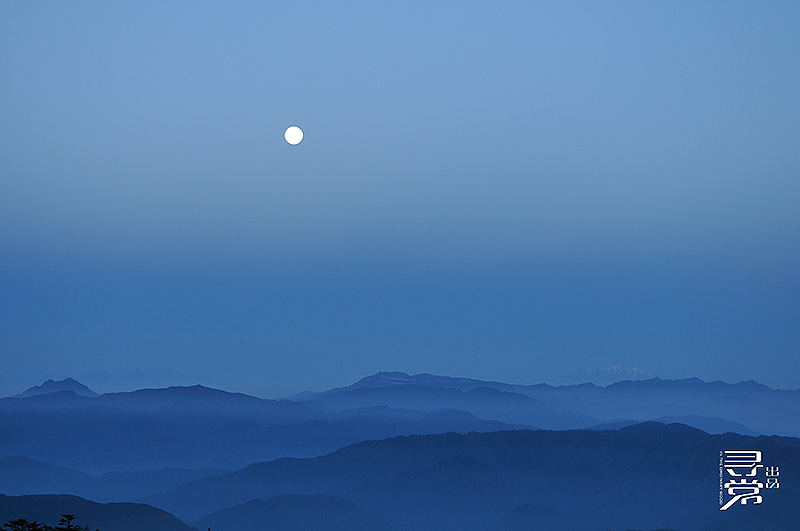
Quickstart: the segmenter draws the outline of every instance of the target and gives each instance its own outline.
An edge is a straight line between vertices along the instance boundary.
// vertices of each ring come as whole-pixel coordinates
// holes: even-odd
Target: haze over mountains
[[[761,512],[779,523],[795,515],[800,454],[800,413],[800,391],[777,391],[752,381],[731,384],[694,379],[625,381],[602,387],[591,384],[565,386],[519,385],[434,375],[387,372],[366,377],[349,386],[320,393],[303,393],[284,400],[271,400],[199,386],[174,387],[97,395],[75,380],[49,381],[0,402],[0,485],[4,507],[75,506],[88,516],[133,509],[126,506],[97,506],[87,502],[146,502],[203,529],[247,531],[263,528],[263,522],[295,522],[298,529],[318,529],[323,521],[332,529],[644,529],[667,528],[696,530],[737,529],[715,505],[717,455],[722,449],[755,447],[786,472],[786,479]],[[29,495],[73,495],[81,498],[42,498]],[[167,521],[163,529],[180,529]]]
[[[760,448],[771,462],[780,463],[786,479],[776,496],[764,495],[764,506],[782,515],[776,522],[797,522],[800,517],[796,471],[800,472],[800,440],[774,437],[756,439],[733,434],[713,435],[679,424],[644,423],[619,430],[527,431],[412,436],[363,442],[314,459],[285,459],[251,465],[239,471],[192,482],[166,494],[149,497],[144,501],[191,521],[212,510],[239,505],[255,498],[266,499],[286,493],[340,496],[404,529],[464,529],[489,527],[520,506],[540,506],[550,529],[647,529],[664,528],[703,530],[723,518],[714,499],[717,483],[716,462],[721,448]],[[531,515],[528,529],[540,528],[539,515]]]
[[[423,374],[414,376],[396,372],[374,374],[347,387],[314,394],[308,393],[285,400],[270,400],[198,386],[142,390],[93,396],[91,390],[72,380],[46,383],[14,397],[0,399],[0,430],[7,435],[0,439],[0,455],[26,457],[95,474],[114,471],[171,468],[234,470],[253,462],[278,458],[317,456],[360,441],[401,435],[531,428],[552,429],[616,428],[643,421],[681,422],[714,433],[734,432],[743,434],[800,436],[800,391],[780,391],[752,382],[729,384],[695,379],[626,381],[603,387],[588,384],[556,387],[543,384],[526,386]]]
[[[668,420],[679,417],[698,424],[699,428],[716,432],[733,431],[743,433],[778,434],[800,436],[800,390],[785,391],[775,390],[751,380],[734,384],[728,384],[720,381],[706,382],[696,378],[677,380],[664,380],[657,378],[633,381],[625,380],[603,387],[589,383],[563,386],[551,386],[547,384],[519,385],[426,374],[411,376],[401,372],[387,372],[367,377],[348,387],[303,397],[323,403],[344,399],[342,395],[351,397],[350,403],[370,404],[381,400],[370,396],[382,391],[364,391],[360,398],[354,393],[358,389],[378,389],[390,387],[404,387],[451,388],[466,392],[486,388],[529,397],[559,412],[561,416],[549,427],[545,421],[538,427],[563,429],[565,424],[573,428],[585,427],[578,418],[565,419],[564,415],[576,413],[605,421],[634,420]],[[715,423],[720,429],[712,429]]]

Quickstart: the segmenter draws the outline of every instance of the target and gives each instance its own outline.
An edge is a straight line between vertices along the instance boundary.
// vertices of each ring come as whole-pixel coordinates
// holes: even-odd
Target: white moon
[[[284,134],[284,137],[287,143],[291,145],[297,145],[302,141],[303,137],[303,131],[299,127],[295,126],[291,126],[287,128]]]

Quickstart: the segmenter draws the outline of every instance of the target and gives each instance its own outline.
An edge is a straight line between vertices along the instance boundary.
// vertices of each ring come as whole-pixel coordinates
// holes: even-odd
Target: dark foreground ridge
[[[314,531],[318,530],[333,531],[391,531],[393,527],[378,517],[360,508],[353,502],[338,496],[312,495],[290,495],[286,494],[266,500],[253,499],[241,505],[221,510],[202,519],[196,525],[199,529],[252,531]]]
[[[58,522],[62,514],[70,514],[79,515],[78,525],[89,525],[91,530],[110,531],[193,531],[193,529],[172,515],[162,510],[144,504],[134,503],[119,503],[99,504],[76,496],[62,495],[34,495],[15,497],[0,494],[0,525],[13,520],[22,519],[41,522]]]
[[[267,499],[286,494],[341,496],[401,529],[501,529],[504,523],[526,521],[534,528],[589,530],[670,528],[691,531],[738,529],[738,521],[751,515],[769,516],[773,529],[796,529],[793,522],[800,521],[800,506],[796,505],[800,467],[800,441],[791,438],[709,434],[681,424],[644,423],[614,431],[513,431],[400,437],[360,443],[314,459],[286,459],[254,464],[236,472],[189,483],[169,493],[148,498],[147,502],[165,509],[189,521],[197,521],[210,513],[243,504],[254,499]],[[719,451],[732,448],[759,448],[770,462],[779,463],[786,478],[778,491],[766,493],[762,506],[733,507],[738,510],[721,514],[716,498],[718,489],[717,466]],[[214,531],[227,531],[220,523]]]

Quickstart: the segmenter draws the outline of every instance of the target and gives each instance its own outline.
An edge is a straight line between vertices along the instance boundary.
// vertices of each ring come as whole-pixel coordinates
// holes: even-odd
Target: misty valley
[[[375,374],[346,387],[273,400],[199,386],[150,389],[98,395],[76,380],[49,381],[0,402],[0,523],[17,520],[57,522],[61,514],[77,515],[76,523],[105,531],[212,529],[216,531],[298,529],[652,530],[659,529],[710,531],[760,528],[768,521],[771,529],[795,529],[800,517],[797,479],[800,466],[800,391],[774,390],[752,381],[730,384],[696,379],[623,381],[603,387],[592,384],[562,386],[510,384],[423,374],[412,376],[397,372]],[[780,485],[763,494],[763,503],[738,504],[725,511],[719,510],[717,462],[723,450],[755,448],[780,469]]]

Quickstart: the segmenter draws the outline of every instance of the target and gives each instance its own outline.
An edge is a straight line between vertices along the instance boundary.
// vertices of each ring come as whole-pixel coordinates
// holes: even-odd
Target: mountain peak
[[[354,384],[350,387],[384,387],[402,385],[416,385],[428,387],[445,387],[458,388],[463,390],[493,384],[496,382],[486,382],[470,378],[458,377],[442,376],[425,373],[410,375],[406,373],[398,371],[391,372],[379,372],[373,375],[365,377]]]
[[[24,398],[41,395],[65,391],[71,391],[80,396],[87,397],[97,397],[99,395],[83,384],[71,378],[57,381],[50,379],[37,386],[32,387],[23,392],[15,396],[15,398]]]
[[[355,385],[372,383],[393,384],[404,384],[409,382],[412,378],[409,374],[398,371],[391,371],[387,372],[377,372],[376,374],[362,378]]]

